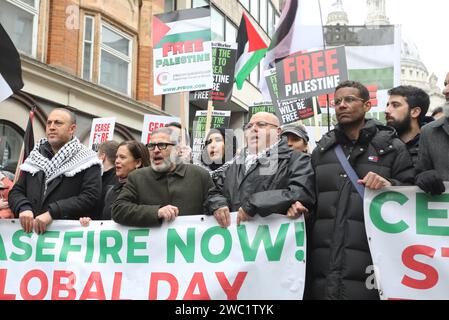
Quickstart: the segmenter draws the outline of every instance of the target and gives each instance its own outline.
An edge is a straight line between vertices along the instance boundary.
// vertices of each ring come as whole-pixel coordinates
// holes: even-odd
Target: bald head
[[[280,126],[280,122],[277,116],[271,113],[265,112],[261,112],[257,113],[251,117],[250,123],[258,122],[259,121],[263,121],[274,125],[279,127]]]
[[[245,135],[249,152],[253,154],[258,153],[268,148],[273,145],[279,140],[280,130],[280,122],[277,116],[273,114],[264,112],[260,112],[252,116],[250,121],[247,125],[245,131]]]
[[[50,115],[54,112],[60,113],[64,113],[68,115],[70,120],[70,124],[76,124],[76,118],[75,114],[71,111],[67,109],[63,108],[56,108],[51,111]]]

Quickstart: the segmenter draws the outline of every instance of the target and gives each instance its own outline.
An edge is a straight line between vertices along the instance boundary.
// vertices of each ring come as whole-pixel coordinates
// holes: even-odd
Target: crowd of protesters
[[[308,149],[309,137],[304,127],[300,125],[280,126],[279,119],[273,114],[260,112],[254,115],[244,127],[246,147],[237,151],[236,137],[231,130],[213,129],[208,132],[199,165],[191,164],[191,150],[179,124],[173,123],[152,133],[150,141],[146,146],[136,141],[102,143],[97,154],[80,143],[76,136],[76,118],[70,110],[55,108],[49,115],[46,126],[46,137],[40,140],[22,166],[20,177],[11,189],[12,183],[0,174],[0,218],[17,217],[25,232],[43,234],[55,219],[78,220],[85,226],[93,219],[105,220],[110,219],[127,226],[150,227],[173,221],[180,215],[212,214],[220,226],[225,228],[231,225],[230,212],[237,212],[237,224],[251,220],[255,215],[266,216],[275,213],[283,214],[294,220],[305,214],[308,234],[308,269],[305,297],[312,299],[379,299],[378,292],[365,287],[366,267],[372,264],[365,228],[363,210],[363,196],[365,188],[377,190],[390,186],[417,185],[426,192],[437,195],[445,191],[444,181],[449,181],[449,73],[443,91],[448,103],[434,113],[435,119],[427,116],[430,102],[429,97],[423,90],[410,86],[399,86],[390,90],[385,113],[387,125],[366,117],[371,108],[370,93],[363,84],[351,81],[342,82],[336,89],[333,102],[337,123],[334,129],[323,136],[313,151]]]

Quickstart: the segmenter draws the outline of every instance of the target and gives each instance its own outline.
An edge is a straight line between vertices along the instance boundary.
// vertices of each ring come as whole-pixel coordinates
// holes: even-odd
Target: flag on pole
[[[274,34],[263,63],[264,71],[273,68],[275,62],[299,51],[307,51],[322,50],[324,45],[323,32],[319,0],[287,0],[282,11],[281,15]],[[268,88],[265,77],[261,77],[259,86],[265,99],[271,100],[270,94]]]
[[[21,63],[20,56],[12,41],[1,24],[0,22],[0,102],[6,99],[13,94],[13,92],[17,91],[23,88],[24,85],[22,79]]]
[[[33,123],[34,117],[35,107],[33,107],[29,114],[29,118],[25,132],[24,136],[24,140],[21,151],[18,161],[15,174],[14,183],[17,182],[21,172],[20,167],[27,158],[33,149],[35,144],[34,141],[34,136]]]
[[[268,46],[259,34],[245,13],[243,13],[237,36],[238,49],[237,54],[237,61],[235,71],[235,79],[238,89],[241,90],[246,79],[263,58],[267,50]]]

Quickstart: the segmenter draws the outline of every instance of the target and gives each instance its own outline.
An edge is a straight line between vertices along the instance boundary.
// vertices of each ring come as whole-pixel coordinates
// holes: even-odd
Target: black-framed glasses
[[[249,130],[256,126],[261,129],[263,129],[267,127],[268,126],[273,126],[277,128],[279,127],[278,125],[270,123],[263,121],[257,121],[259,122],[249,123],[245,125],[244,125],[243,129],[245,130]]]
[[[348,96],[336,98],[332,101],[331,102],[332,106],[338,106],[343,102],[346,104],[351,104],[356,101],[360,101],[365,102],[365,100],[361,98],[355,96],[349,95],[351,96]]]
[[[162,142],[160,143],[149,143],[146,145],[149,150],[151,151],[155,150],[156,146],[157,146],[159,150],[166,150],[170,145],[172,146],[176,145],[172,143],[166,143]]]

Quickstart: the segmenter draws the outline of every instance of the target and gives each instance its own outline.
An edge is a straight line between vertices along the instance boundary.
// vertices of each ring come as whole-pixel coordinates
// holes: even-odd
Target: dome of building
[[[404,36],[401,45],[401,83],[404,85],[411,85],[419,87],[426,91],[430,90],[429,78],[429,74],[428,70],[422,61],[420,55],[419,50],[416,44],[405,37]]]
[[[343,5],[342,0],[336,0],[332,5],[332,10],[329,14],[327,18],[327,25],[348,25],[349,21],[348,16],[344,9]]]

